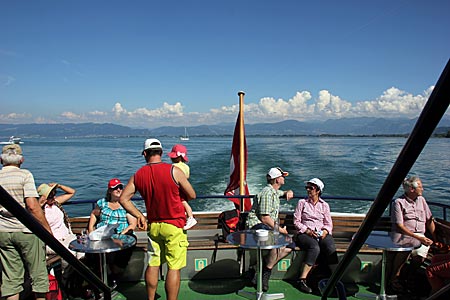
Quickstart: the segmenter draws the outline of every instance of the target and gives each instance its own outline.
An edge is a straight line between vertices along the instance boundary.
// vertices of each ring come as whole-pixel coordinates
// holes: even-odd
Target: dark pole
[[[441,296],[442,296],[448,291],[450,291],[450,283],[446,283],[448,284],[444,286],[439,290],[427,298],[426,300],[442,299]]]
[[[379,192],[366,217],[360,228],[356,234],[343,258],[330,278],[321,298],[325,300],[339,279],[341,278],[347,267],[357,254],[369,235],[373,228],[388,206],[402,182],[412,167],[450,104],[450,61],[448,61],[446,66],[439,79],[423,110],[412,132],[407,141]]]
[[[24,208],[0,185],[0,204],[4,207],[40,239],[47,245],[49,246],[65,260],[71,265],[74,266],[75,270],[89,282],[104,292],[104,300],[111,300],[111,288],[109,287],[101,280],[88,268],[82,263],[67,249],[57,240]]]

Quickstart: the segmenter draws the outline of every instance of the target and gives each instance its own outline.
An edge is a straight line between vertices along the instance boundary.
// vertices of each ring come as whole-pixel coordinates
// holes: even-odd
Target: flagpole
[[[244,97],[245,93],[243,91],[239,91],[238,93],[239,99],[239,117],[240,115],[239,124],[240,135],[239,148],[240,153],[239,170],[240,177],[239,183],[240,181],[239,194],[241,195],[245,195],[245,180],[244,176],[245,172],[245,163],[244,140]],[[240,204],[241,211],[244,211],[243,198],[241,198],[240,200],[241,206]]]

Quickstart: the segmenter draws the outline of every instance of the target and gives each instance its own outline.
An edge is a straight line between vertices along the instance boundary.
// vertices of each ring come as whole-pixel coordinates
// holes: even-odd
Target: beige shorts
[[[420,257],[426,258],[430,247],[422,244],[419,248],[412,250],[412,255],[413,255],[422,256]],[[414,233],[417,235],[424,237],[425,235],[421,233]]]

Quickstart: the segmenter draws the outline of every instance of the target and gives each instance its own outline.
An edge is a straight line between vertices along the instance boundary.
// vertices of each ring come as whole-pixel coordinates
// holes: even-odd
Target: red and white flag
[[[236,124],[233,139],[230,160],[230,175],[229,182],[226,189],[224,193],[227,196],[240,195],[240,154],[240,113],[239,113]],[[244,185],[245,195],[249,195],[249,191],[248,186],[246,181],[247,165],[247,147],[245,135],[245,129],[243,129],[242,132],[244,136]],[[244,207],[244,211],[249,211],[251,208],[251,202],[250,198],[243,198]],[[241,199],[239,198],[228,198],[237,205],[235,206],[240,208]]]

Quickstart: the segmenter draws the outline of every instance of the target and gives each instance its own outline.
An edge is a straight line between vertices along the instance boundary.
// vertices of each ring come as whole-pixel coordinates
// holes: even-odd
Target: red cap
[[[187,149],[184,145],[178,144],[177,144],[173,146],[171,152],[167,153],[170,158],[175,158],[181,156],[187,163],[188,161],[187,153]]]
[[[110,180],[108,184],[108,188],[114,188],[118,186],[118,185],[122,185],[123,187],[123,185],[119,179],[115,178],[114,178]]]

